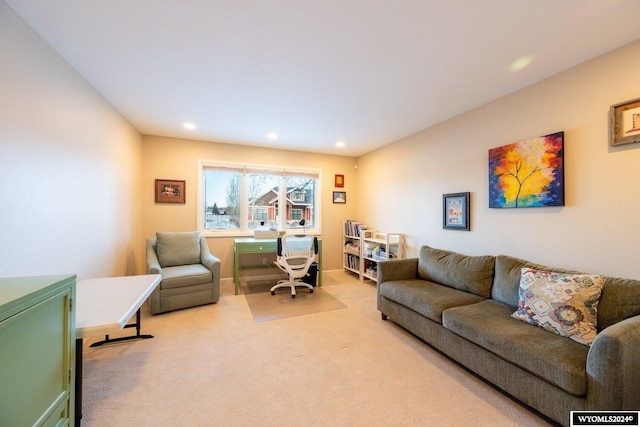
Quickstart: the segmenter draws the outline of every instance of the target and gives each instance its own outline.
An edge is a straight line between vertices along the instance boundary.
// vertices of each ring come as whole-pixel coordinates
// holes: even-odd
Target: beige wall
[[[423,244],[472,254],[509,254],[549,265],[640,279],[640,190],[640,143],[612,148],[608,144],[608,112],[610,105],[640,97],[640,41],[552,77],[525,89],[425,130],[360,158],[356,192],[358,196],[357,217],[376,228],[407,233],[408,255],[416,256],[419,248]],[[488,149],[557,131],[565,131],[565,172],[566,206],[553,208],[488,209]],[[471,232],[442,230],[442,194],[471,191]]]
[[[2,229],[0,240],[0,276],[11,276],[76,273],[79,278],[134,274],[143,263],[141,248],[141,171],[142,136],[93,89],[54,51],[2,1],[0,1],[0,126],[0,222]]]
[[[0,53],[3,65],[0,69],[0,179],[0,221],[3,225],[0,247],[0,276],[64,273],[78,273],[79,278],[144,273],[144,239],[159,230],[191,230],[196,228],[197,159],[304,166],[323,169],[322,231],[325,270],[341,268],[341,226],[344,219],[357,219],[383,231],[407,233],[408,256],[414,256],[423,244],[474,254],[504,253],[558,266],[639,279],[640,217],[640,143],[611,149],[607,141],[607,114],[609,105],[640,96],[640,41],[356,159],[151,136],[143,137],[5,4],[0,1]],[[488,209],[487,149],[557,131],[565,131],[566,207],[507,210]],[[472,192],[472,232],[442,230],[442,193]],[[152,188],[155,178],[184,179],[187,183],[186,205],[155,205]],[[223,260],[223,278],[232,277],[232,238],[210,238],[210,249]],[[333,174],[345,174],[348,204],[332,204]]]
[[[153,237],[157,231],[185,231],[198,229],[197,218],[197,201],[198,159],[287,166],[298,166],[318,169],[322,170],[322,221],[321,226],[323,245],[323,270],[341,269],[342,259],[342,221],[354,217],[358,197],[355,191],[355,159],[351,157],[315,154],[255,147],[239,146],[219,143],[150,136],[143,136],[143,176],[144,190],[142,194],[144,226],[144,237]],[[154,179],[173,179],[186,181],[186,204],[155,204],[154,199]],[[222,260],[222,278],[230,278],[233,274],[233,238],[214,237],[207,239],[211,252]],[[333,204],[332,195],[335,174],[345,175],[346,204]]]

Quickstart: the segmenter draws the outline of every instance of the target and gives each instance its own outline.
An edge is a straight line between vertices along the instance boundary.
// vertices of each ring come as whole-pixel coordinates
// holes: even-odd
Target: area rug
[[[296,297],[292,298],[289,289],[281,289],[277,291],[275,295],[271,295],[270,290],[273,283],[268,284],[264,284],[243,285],[242,288],[253,318],[257,322],[261,322],[322,312],[337,310],[347,308],[347,306],[322,288],[315,286],[313,294],[303,288],[299,288],[296,292]]]
[[[263,281],[241,281],[240,286],[241,292],[246,295],[246,294],[259,293],[269,292],[271,287],[277,283],[273,280],[265,280]]]

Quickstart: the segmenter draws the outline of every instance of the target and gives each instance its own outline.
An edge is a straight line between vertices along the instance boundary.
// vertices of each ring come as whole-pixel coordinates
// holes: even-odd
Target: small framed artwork
[[[155,203],[185,203],[185,180],[177,180],[155,179]]]
[[[346,203],[346,192],[340,191],[334,191],[333,194],[333,203],[343,204]]]
[[[468,231],[470,230],[470,209],[469,205],[470,197],[470,192],[461,193],[443,194],[443,228],[446,229]]]
[[[344,186],[344,175],[337,175],[336,173],[335,178],[334,186],[337,188],[343,188]]]
[[[611,146],[615,146],[632,143],[640,142],[640,98],[631,100],[611,106],[609,116],[609,140]]]

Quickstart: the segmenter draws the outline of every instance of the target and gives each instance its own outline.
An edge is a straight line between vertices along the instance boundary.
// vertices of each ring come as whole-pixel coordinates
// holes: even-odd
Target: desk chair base
[[[296,286],[305,287],[309,289],[309,294],[314,292],[313,286],[298,280],[295,281],[285,280],[280,281],[270,289],[271,295],[275,295],[275,290],[280,288],[287,287],[291,288],[291,297],[294,298],[296,297]]]

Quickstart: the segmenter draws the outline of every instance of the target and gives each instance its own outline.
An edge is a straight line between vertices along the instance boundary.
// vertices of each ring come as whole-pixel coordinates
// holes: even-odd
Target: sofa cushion
[[[598,331],[630,317],[640,315],[640,280],[606,277],[599,302],[597,317],[597,325]],[[519,284],[522,267],[526,267],[562,273],[578,273],[577,271],[544,266],[521,259],[505,255],[498,255],[495,260],[495,276],[490,298],[509,305],[515,310],[519,301]]]
[[[418,278],[448,286],[486,298],[491,297],[491,289],[493,281],[495,256],[469,256],[446,250],[436,249],[423,245],[420,250],[418,268]]]
[[[598,316],[597,325],[599,332],[607,327],[626,319],[640,314],[640,280],[636,280],[607,277],[604,284],[598,308]]]
[[[201,264],[190,264],[163,268],[162,275],[162,280],[160,286],[161,289],[167,289],[204,284],[213,282],[213,276],[211,271]]]
[[[515,318],[546,330],[569,338],[577,342],[589,346],[597,334],[596,325],[596,315],[602,287],[604,283],[604,277],[599,275],[564,273],[558,273],[526,268],[522,268],[521,279],[519,293],[520,298],[518,308],[511,316]]]
[[[512,308],[494,300],[486,300],[475,304],[450,308],[443,312],[443,327],[495,354],[505,360],[541,378],[575,396],[584,396],[587,390],[586,365],[588,347],[566,338],[526,324],[511,317]]]
[[[379,295],[415,311],[431,320],[441,324],[443,311],[448,308],[463,305],[471,304],[485,300],[482,297],[431,282],[419,279],[407,279],[409,280],[388,281],[380,283],[378,286]]]
[[[491,298],[495,300],[511,306],[515,309],[518,305],[519,301],[519,291],[521,275],[521,269],[524,267],[562,273],[579,273],[576,271],[548,267],[521,259],[505,255],[497,255],[495,262],[495,275],[491,294]]]
[[[200,263],[200,232],[157,232],[156,251],[161,267],[167,267],[181,265],[196,264]]]

